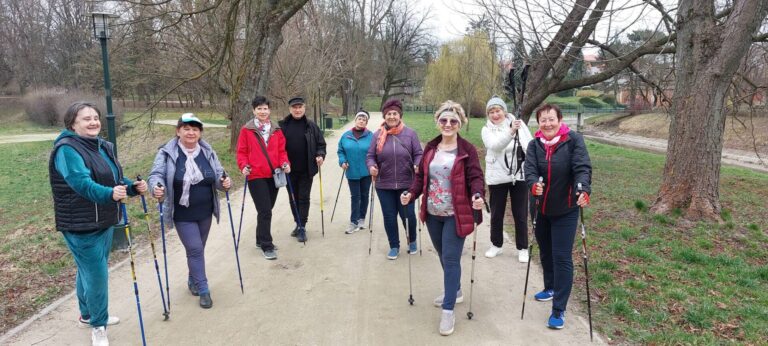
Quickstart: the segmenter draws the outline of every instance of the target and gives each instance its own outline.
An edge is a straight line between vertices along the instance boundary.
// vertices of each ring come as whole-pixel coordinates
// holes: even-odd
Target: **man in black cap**
[[[305,242],[307,238],[305,227],[308,220],[309,206],[309,198],[314,175],[318,173],[319,166],[323,163],[326,152],[326,144],[319,127],[305,116],[305,103],[303,97],[293,97],[288,102],[290,109],[290,115],[286,116],[279,124],[286,138],[286,149],[291,166],[290,182],[293,188],[294,199],[297,203],[300,215],[296,215],[296,211],[291,208],[297,225],[291,235],[297,237],[298,242]]]

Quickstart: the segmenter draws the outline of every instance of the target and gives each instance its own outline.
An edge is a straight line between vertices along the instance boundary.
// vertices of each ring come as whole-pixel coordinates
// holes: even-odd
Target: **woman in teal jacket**
[[[63,120],[66,128],[55,141],[49,162],[49,177],[54,205],[56,227],[62,234],[77,264],[76,289],[80,313],[78,322],[81,327],[92,327],[92,341],[94,345],[108,344],[106,326],[119,323],[119,318],[108,315],[108,259],[111,247],[114,225],[119,223],[120,217],[119,202],[129,196],[147,191],[147,184],[143,181],[134,182],[124,176],[113,145],[99,137],[101,114],[93,103],[77,102],[69,106]]]
[[[371,177],[366,164],[366,158],[367,152],[372,140],[372,132],[366,128],[369,117],[369,113],[361,109],[355,116],[355,126],[350,130],[344,133],[340,138],[337,152],[340,166],[345,170],[351,194],[351,210],[350,223],[345,233],[351,234],[364,228],[364,222],[368,206],[369,192],[371,181]]]

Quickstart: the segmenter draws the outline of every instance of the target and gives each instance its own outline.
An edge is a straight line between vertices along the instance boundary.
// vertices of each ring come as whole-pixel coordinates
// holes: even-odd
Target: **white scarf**
[[[179,141],[178,145],[186,156],[185,169],[185,173],[183,179],[183,190],[179,202],[179,204],[189,208],[189,194],[190,186],[198,183],[203,180],[203,175],[196,164],[195,159],[201,152],[201,148],[198,142],[193,150],[186,149]]]

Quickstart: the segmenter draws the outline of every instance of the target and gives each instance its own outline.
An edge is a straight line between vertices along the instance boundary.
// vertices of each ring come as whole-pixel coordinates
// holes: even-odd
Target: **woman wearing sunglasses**
[[[426,198],[422,198],[418,216],[425,222],[433,244],[439,256],[444,273],[444,293],[435,299],[434,305],[443,308],[438,332],[442,335],[453,334],[455,322],[454,305],[463,301],[460,285],[461,270],[460,261],[465,238],[474,231],[473,209],[481,210],[484,203],[484,179],[475,147],[458,135],[460,128],[468,122],[463,109],[460,104],[449,100],[442,104],[435,114],[435,121],[441,134],[426,145],[421,163],[415,179],[409,190],[401,196],[401,202],[404,206],[422,193],[426,193]]]

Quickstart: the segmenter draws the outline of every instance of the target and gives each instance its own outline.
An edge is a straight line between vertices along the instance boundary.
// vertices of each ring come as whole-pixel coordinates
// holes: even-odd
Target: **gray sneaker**
[[[272,250],[263,251],[263,256],[264,254],[265,259],[269,260],[273,260],[277,259],[277,255],[275,250],[274,249]]]
[[[365,228],[365,219],[359,219],[357,222],[358,231],[360,230],[364,230]]]
[[[455,316],[454,311],[450,310],[442,310],[441,319],[439,329],[439,333],[444,336],[450,335],[454,332],[455,320]]]
[[[436,307],[442,307],[443,302],[444,298],[444,294],[439,295],[441,296],[436,297],[434,301],[433,302]],[[455,303],[457,304],[459,303],[463,303],[464,299],[463,294],[461,290],[459,290],[458,292],[457,290],[457,295]]]
[[[357,225],[353,223],[350,223],[347,228],[345,232],[345,234],[352,234],[359,230]]]

